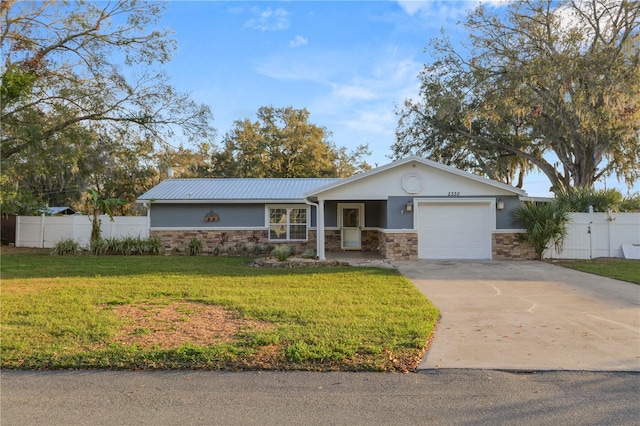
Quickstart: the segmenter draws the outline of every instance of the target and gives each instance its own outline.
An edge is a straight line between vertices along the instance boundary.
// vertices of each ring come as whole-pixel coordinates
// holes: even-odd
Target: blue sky
[[[247,118],[254,120],[259,106],[307,108],[310,113],[310,122],[327,128],[333,134],[332,142],[350,149],[368,142],[372,154],[367,160],[371,165],[389,163],[396,124],[395,110],[406,98],[417,98],[419,87],[418,74],[429,58],[423,51],[430,39],[438,36],[442,27],[453,40],[464,39],[466,32],[456,23],[465,16],[465,10],[476,5],[475,1],[309,1],[268,2],[175,1],[168,2],[162,24],[172,29],[178,44],[176,55],[166,67],[172,83],[179,91],[190,92],[195,101],[209,105],[214,113],[219,142],[236,120]],[[532,196],[548,196],[549,181],[542,175],[531,175],[525,182],[525,190]],[[626,186],[612,179],[606,185],[619,187],[626,194]],[[631,191],[640,191],[639,185]]]

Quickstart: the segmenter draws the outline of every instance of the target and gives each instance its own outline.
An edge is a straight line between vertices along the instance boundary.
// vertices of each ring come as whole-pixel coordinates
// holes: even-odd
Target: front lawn
[[[1,334],[2,368],[43,369],[72,368],[143,369],[283,369],[405,371],[416,367],[425,349],[438,316],[438,311],[397,271],[388,269],[337,267],[281,269],[247,267],[248,259],[174,256],[137,257],[93,256],[53,256],[38,254],[3,254],[1,260],[2,290],[1,295],[2,311]]]
[[[565,260],[554,262],[559,265],[581,271],[611,278],[626,281],[640,285],[640,260],[612,258],[599,258],[590,260]]]

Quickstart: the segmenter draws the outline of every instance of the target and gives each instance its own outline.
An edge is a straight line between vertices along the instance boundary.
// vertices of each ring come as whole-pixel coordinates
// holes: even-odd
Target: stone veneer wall
[[[380,231],[376,230],[363,230],[361,240],[362,251],[380,252]],[[325,252],[336,252],[341,251],[341,230],[325,230]],[[313,248],[316,248],[314,236]]]
[[[325,252],[339,252],[341,249],[341,240],[340,242],[341,235],[340,230],[325,230]],[[314,239],[314,248],[316,248],[315,241]],[[317,231],[313,231],[314,233]]]
[[[199,238],[202,242],[203,253],[212,253],[216,246],[232,246],[244,244],[250,245],[255,244],[270,244],[274,245],[283,244],[287,244],[293,247],[297,253],[302,253],[308,248],[316,249],[316,231],[309,230],[308,241],[298,242],[284,242],[280,243],[268,240],[268,232],[265,230],[198,230],[151,230],[149,235],[158,237],[161,241],[166,253],[175,248],[184,251],[186,246],[191,238]]]
[[[376,252],[380,252],[380,242],[382,233],[377,230],[362,230],[362,239],[361,243],[362,247],[362,251]]]
[[[537,260],[538,258],[534,248],[525,240],[522,237],[521,233],[516,232],[512,233],[496,233],[492,234],[492,260]]]
[[[380,253],[388,259],[397,260],[418,260],[418,238],[417,233],[411,232],[407,232],[405,233],[392,233],[382,234],[382,238],[380,238]]]
[[[202,241],[203,253],[211,253],[216,246],[232,246],[244,244],[250,245],[255,244],[287,244],[293,247],[297,253],[301,253],[308,249],[317,249],[316,230],[308,230],[308,241],[300,242],[284,242],[280,243],[268,240],[268,232],[264,230],[249,231],[245,230],[151,230],[149,235],[159,237],[166,253],[175,248],[184,251],[186,245],[191,238],[197,238]],[[380,252],[381,238],[381,232],[374,230],[363,230],[362,235],[362,251]],[[325,251],[330,252],[337,252],[341,250],[340,230],[326,230],[325,235]]]
[[[268,234],[266,230],[257,230],[253,231],[243,230],[183,230],[150,230],[150,236],[157,236],[161,241],[166,252],[170,252],[175,246],[183,252],[189,240],[194,237],[199,238],[203,244],[203,253],[212,253],[216,246],[229,246],[245,244],[287,244],[293,247],[297,253],[301,253],[308,249],[316,249],[316,230],[308,230],[308,241],[300,242],[285,242],[279,243],[268,240]],[[405,260],[418,260],[418,234],[413,232],[391,233],[385,233],[375,230],[364,230],[362,234],[362,251],[378,252],[388,259]],[[536,260],[537,256],[532,246],[521,237],[519,232],[511,233],[493,233],[492,238],[492,260]],[[327,230],[325,234],[325,251],[330,252],[340,251],[340,230]]]

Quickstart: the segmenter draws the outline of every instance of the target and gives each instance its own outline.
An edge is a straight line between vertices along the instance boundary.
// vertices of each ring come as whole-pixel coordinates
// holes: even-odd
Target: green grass
[[[604,258],[590,260],[563,260],[554,263],[562,266],[581,271],[611,278],[626,281],[640,285],[640,260]]]
[[[73,368],[144,369],[263,369],[352,370],[387,371],[411,369],[420,360],[438,316],[438,311],[396,270],[342,267],[279,269],[246,267],[248,259],[174,256],[146,257],[92,256],[54,256],[31,254],[3,254],[1,267],[2,281],[1,368],[44,369]],[[200,346],[188,343],[176,348],[146,347],[120,343],[115,340],[124,327],[123,320],[114,312],[120,305],[167,304],[177,301],[185,301],[216,305],[235,311],[239,317],[271,323],[271,327],[258,331],[250,328],[239,333],[232,342]],[[131,334],[146,335],[150,330],[138,327]],[[266,349],[274,352],[267,362],[261,354]]]

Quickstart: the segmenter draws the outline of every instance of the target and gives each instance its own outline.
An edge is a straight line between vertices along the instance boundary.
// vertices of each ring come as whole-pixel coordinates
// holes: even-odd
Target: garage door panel
[[[490,259],[491,255],[490,239],[491,235],[491,224],[490,205],[485,202],[482,203],[419,203],[417,217],[418,239],[418,252],[419,258],[428,259]]]

